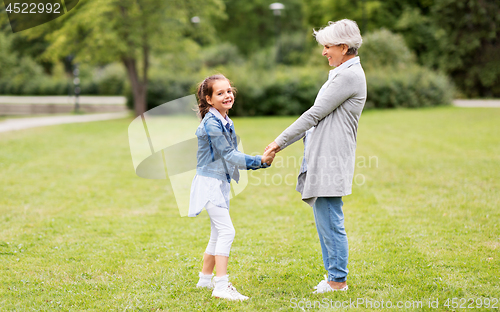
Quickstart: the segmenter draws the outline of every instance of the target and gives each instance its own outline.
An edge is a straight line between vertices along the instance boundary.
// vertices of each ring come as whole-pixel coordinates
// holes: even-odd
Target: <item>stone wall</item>
[[[53,114],[70,113],[74,111],[75,107],[74,103],[75,101],[74,97],[62,96],[0,96],[0,115],[25,115],[48,114]],[[83,96],[79,98],[79,108],[80,112],[93,113],[118,112],[127,111],[126,102],[126,98],[117,96],[111,97],[99,97]]]

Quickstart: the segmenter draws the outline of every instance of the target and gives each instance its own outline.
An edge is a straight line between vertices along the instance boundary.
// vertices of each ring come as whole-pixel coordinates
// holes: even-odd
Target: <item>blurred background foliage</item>
[[[359,52],[368,82],[368,108],[420,107],[450,104],[453,97],[500,97],[500,2],[496,0],[283,0],[285,8],[278,17],[268,8],[272,1],[258,0],[241,1],[233,0],[189,1],[169,0],[160,5],[154,0],[89,0],[81,1],[75,9],[52,22],[18,33],[12,33],[4,7],[0,7],[0,94],[25,95],[63,95],[73,93],[72,68],[78,63],[83,95],[126,95],[131,108],[138,105],[142,89],[147,109],[195,92],[196,84],[209,74],[222,73],[232,80],[239,93],[231,115],[299,115],[312,105],[319,88],[326,79],[330,68],[312,34],[312,30],[325,26],[328,22],[346,18],[356,20],[363,34],[364,43]]]

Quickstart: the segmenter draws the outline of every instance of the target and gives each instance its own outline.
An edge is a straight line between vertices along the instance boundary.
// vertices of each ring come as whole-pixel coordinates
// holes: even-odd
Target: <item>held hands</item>
[[[271,164],[274,159],[275,155],[280,149],[277,143],[275,142],[270,143],[265,149],[264,155],[263,155],[262,159],[262,163],[267,163],[268,165],[272,165]]]
[[[270,150],[266,150],[263,155],[261,159],[262,164],[263,163],[265,163],[270,166],[273,161],[276,153],[275,152]]]
[[[265,149],[265,151],[271,150],[272,151],[276,153],[280,151],[280,148],[277,143],[273,141],[273,142],[268,145]]]

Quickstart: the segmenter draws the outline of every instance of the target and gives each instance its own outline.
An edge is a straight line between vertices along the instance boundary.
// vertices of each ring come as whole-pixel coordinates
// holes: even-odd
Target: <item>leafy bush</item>
[[[450,104],[454,93],[454,89],[449,79],[445,75],[417,65],[414,54],[408,49],[402,36],[383,29],[365,35],[363,44],[359,51],[361,62],[366,72],[368,91],[366,108],[388,108],[407,107],[412,108]]]
[[[165,76],[153,78],[148,82],[147,99],[147,110],[151,109],[157,106],[184,96],[195,93],[196,84],[199,82],[197,77],[192,76],[180,77]],[[125,94],[127,98],[127,106],[131,109],[133,109],[133,102],[134,104],[133,96],[130,84],[127,84]]]
[[[203,78],[217,72],[224,74],[230,79],[238,90],[235,103],[230,116],[294,115],[300,115],[312,106],[322,84],[326,81],[328,72],[321,68],[297,67],[276,67],[272,70],[252,70],[248,67],[232,66],[205,73],[182,77],[159,77],[150,81],[148,91],[148,109],[178,98],[195,93],[196,84],[200,82]],[[451,104],[453,92],[453,86],[445,75],[414,65],[402,70],[391,67],[379,68],[366,73],[368,89],[366,108],[391,108],[404,107],[413,108]],[[132,108],[133,99],[129,87],[127,92],[129,107]]]
[[[64,81],[53,79],[49,76],[42,75],[40,76],[35,76],[23,82],[12,80],[4,80],[0,81],[0,94],[13,95],[63,95],[67,94],[68,88],[68,83]]]
[[[86,94],[113,95],[119,95],[124,93],[125,82],[127,78],[123,65],[118,63],[113,63],[101,69],[91,82],[96,86],[89,85],[87,89],[82,87],[82,92],[86,92]]]
[[[226,42],[209,47],[203,50],[203,63],[208,67],[213,67],[221,65],[225,65],[231,63],[240,64],[244,62],[236,46]]]
[[[9,95],[38,95],[42,96],[47,95],[74,95],[74,87],[73,82],[69,79],[54,78],[44,74],[39,76],[35,76],[23,82],[20,82],[5,80],[0,81],[0,94]],[[80,86],[81,88],[81,95],[120,95],[120,93],[100,93],[100,84],[95,81],[83,81]]]
[[[47,79],[50,77],[45,77],[41,76],[30,80],[24,86],[21,92],[26,95],[66,95],[72,92],[72,84],[70,84],[68,80],[54,79]]]
[[[72,79],[67,77],[54,77],[43,73],[41,67],[32,60],[28,58],[22,58],[18,67],[14,67],[10,72],[10,76],[1,77],[0,82],[0,94],[19,95],[63,95],[74,94],[74,87]],[[88,79],[81,79],[80,88],[81,86],[81,95],[119,95],[124,94],[126,77],[123,69],[117,64],[112,64],[101,69],[97,69],[98,73],[92,77],[88,77]]]
[[[364,69],[368,71],[389,67],[402,69],[409,65],[415,64],[415,57],[406,45],[404,39],[401,35],[393,33],[386,29],[382,29],[363,36],[363,43],[359,51],[359,55]]]
[[[411,108],[446,105],[451,103],[453,95],[453,87],[448,77],[444,75],[419,66],[413,66],[403,71],[390,68],[379,68],[378,70],[367,73],[367,79],[368,91],[366,108],[391,108],[406,107]]]
[[[293,33],[282,34],[279,38],[279,47],[280,45],[279,53],[279,57],[280,63],[288,65],[303,65],[308,60],[311,48],[307,41],[306,34],[302,32],[297,32]]]
[[[282,115],[299,115],[312,106],[313,103],[319,89],[327,77],[327,73],[320,69],[314,68],[297,67],[293,68],[287,67],[278,67],[271,71],[256,71],[236,69],[228,70],[228,77],[230,77],[238,91],[234,107],[230,113],[234,116]]]

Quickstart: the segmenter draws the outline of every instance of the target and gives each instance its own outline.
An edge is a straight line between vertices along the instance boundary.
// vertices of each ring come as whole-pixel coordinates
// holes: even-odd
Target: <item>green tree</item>
[[[307,23],[314,28],[319,28],[325,26],[330,21],[335,21],[347,18],[356,21],[362,33],[384,26],[385,26],[378,17],[383,2],[376,0],[339,0],[335,1],[329,0],[311,0],[309,1],[304,1],[305,7],[305,12]]]
[[[76,56],[76,60],[100,65],[116,61],[120,61],[125,67],[131,85],[134,101],[134,109],[137,116],[146,111],[148,80],[148,72],[150,68],[151,53],[159,53],[174,52],[181,47],[180,43],[189,35],[194,35],[205,39],[214,36],[214,30],[211,24],[211,19],[223,17],[224,11],[224,4],[219,0],[196,1],[192,0],[169,0],[165,1],[149,0],[88,0],[82,1],[72,10],[52,23],[45,24],[27,31],[26,36],[35,38],[48,32],[47,37],[51,44],[45,51],[44,56],[50,59],[60,59],[65,56],[72,54]],[[199,16],[201,20],[200,26],[195,29],[191,22],[192,16]]]
[[[432,10],[433,18],[437,26],[444,30],[446,40],[442,46],[440,53],[442,68],[449,73],[464,93],[469,96],[500,96],[500,2],[495,0],[484,1],[480,0],[436,0]]]
[[[500,1],[491,0],[386,0],[377,11],[377,25],[384,26],[391,30],[403,35],[408,46],[416,55],[419,63],[443,71],[451,76],[460,91],[467,96],[500,96],[500,36]]]
[[[460,91],[468,96],[500,96],[500,26],[500,1],[496,0],[387,0],[383,1],[367,0],[312,0],[305,2],[305,12],[308,23],[316,27],[327,24],[327,22],[347,18],[356,20],[363,33],[364,27],[369,32],[383,27],[403,35],[407,45],[415,54],[419,63],[435,69],[441,70],[451,76]]]
[[[10,27],[6,18],[7,14],[0,14],[0,84],[9,84],[7,85],[18,87],[22,85],[30,79],[43,76],[43,68],[38,64],[34,60],[29,54],[24,55],[15,48],[15,39],[20,36],[12,34]]]

